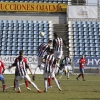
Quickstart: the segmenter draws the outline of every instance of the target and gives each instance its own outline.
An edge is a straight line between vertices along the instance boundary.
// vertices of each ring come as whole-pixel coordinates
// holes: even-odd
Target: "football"
[[[39,36],[40,35],[42,37],[44,37],[45,33],[44,32],[40,32]]]

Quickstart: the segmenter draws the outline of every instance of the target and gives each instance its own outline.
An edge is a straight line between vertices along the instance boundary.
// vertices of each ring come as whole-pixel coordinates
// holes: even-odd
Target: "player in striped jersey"
[[[70,54],[67,55],[69,56],[65,56],[64,61],[65,59],[64,71],[65,71],[65,75],[67,75],[67,79],[69,79],[69,73],[71,72],[72,74],[72,57],[71,59]]]
[[[47,55],[50,50],[50,46],[52,45],[52,40],[49,40],[48,43],[43,43],[39,46],[38,51],[38,55],[37,53],[38,59],[38,66],[35,70],[34,75],[35,75],[37,69],[40,68],[41,70],[41,65],[43,62],[42,63],[42,58],[46,55]],[[48,84],[49,86],[47,87],[52,87],[51,80],[52,79],[48,77]]]
[[[50,77],[53,79],[54,79],[55,82],[59,90],[61,91],[61,89],[57,79],[56,79],[54,70],[56,66],[56,60],[53,55],[54,51],[52,48],[50,52],[47,56],[46,54],[44,58],[43,57],[43,62],[45,62],[44,72],[43,76],[44,74],[44,92],[47,92],[47,78]]]
[[[17,71],[15,79],[16,81],[16,85],[18,89],[18,93],[22,92],[21,91],[18,81],[23,79],[28,81],[34,88],[35,86],[35,88],[40,94],[42,91],[38,89],[39,88],[35,85],[36,84],[32,82],[26,70],[26,68],[29,69],[30,73],[33,75],[31,70],[26,62],[26,59],[22,56],[24,55],[22,50],[21,52],[20,50],[20,52],[19,55],[20,53],[19,57],[16,58],[14,63],[10,66],[8,67],[11,68],[14,66],[15,66]]]
[[[3,74],[5,70],[4,64],[0,59],[0,81],[2,81],[2,84],[3,92],[6,91],[5,78],[4,80]]]
[[[58,37],[57,33],[55,32],[54,31],[54,35],[53,46],[54,52],[54,56],[57,60],[57,66],[59,69],[60,65],[60,60],[62,56],[63,52],[63,48],[62,50],[63,44],[66,46],[67,49],[68,47],[65,41],[66,40],[61,39],[63,38]]]

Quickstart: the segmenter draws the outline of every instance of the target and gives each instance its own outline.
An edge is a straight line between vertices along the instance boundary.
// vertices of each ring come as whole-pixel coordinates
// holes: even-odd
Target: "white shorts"
[[[16,76],[15,79],[19,81],[23,79],[29,81],[30,83],[31,79],[27,73],[25,76]]]
[[[54,72],[48,73],[44,72],[43,74],[44,78],[50,78],[48,77],[53,78],[55,77],[55,73]]]
[[[38,57],[38,65],[41,65],[42,63],[42,57]]]
[[[60,68],[57,67],[53,68],[54,73],[57,74],[59,69]]]
[[[60,58],[60,60],[63,54],[63,51],[54,51],[54,57],[56,58]]]
[[[65,64],[64,69],[66,72],[72,70],[72,66],[70,65],[66,65]]]

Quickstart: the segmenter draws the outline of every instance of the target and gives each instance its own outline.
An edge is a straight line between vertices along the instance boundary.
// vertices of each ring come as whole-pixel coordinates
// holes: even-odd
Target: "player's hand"
[[[35,81],[35,75],[33,75],[32,78],[33,81]]]

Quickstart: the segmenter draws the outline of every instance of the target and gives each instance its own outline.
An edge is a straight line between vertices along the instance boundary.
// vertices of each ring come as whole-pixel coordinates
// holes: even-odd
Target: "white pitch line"
[[[14,87],[15,86],[8,86],[10,87],[6,87],[6,89]],[[22,84],[18,84],[20,85],[24,85],[26,83],[20,83]]]

